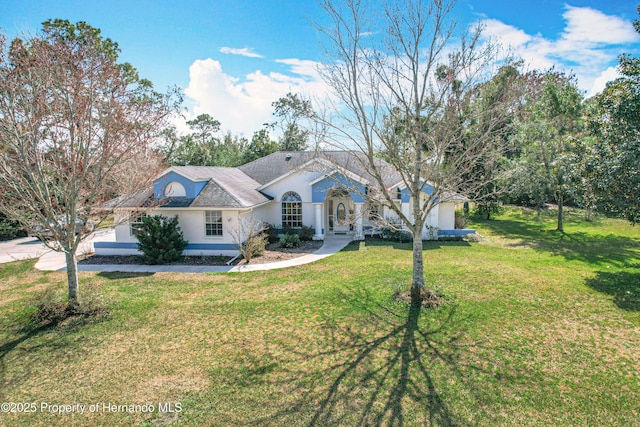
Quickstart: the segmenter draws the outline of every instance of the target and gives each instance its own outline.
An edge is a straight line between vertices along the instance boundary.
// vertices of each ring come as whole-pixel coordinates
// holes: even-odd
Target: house
[[[379,232],[379,218],[393,219],[395,215],[392,209],[366,201],[373,179],[361,153],[341,151],[328,152],[277,152],[236,168],[193,166],[170,167],[155,179],[152,189],[138,197],[132,199],[116,213],[115,242],[95,242],[95,253],[105,255],[138,253],[135,233],[140,224],[141,215],[161,214],[167,216],[178,215],[180,227],[189,243],[184,255],[225,255],[238,254],[234,233],[245,218],[254,218],[282,229],[308,226],[314,230],[314,239],[320,240],[335,234],[348,234],[356,240],[363,239],[365,235]],[[439,235],[462,234],[471,230],[454,230],[454,206],[461,198],[457,196],[442,200],[432,209],[423,233],[425,239],[435,238]],[[386,190],[406,215],[410,214],[410,197],[399,176],[388,163],[378,160]],[[432,187],[426,185],[425,192],[433,191]]]

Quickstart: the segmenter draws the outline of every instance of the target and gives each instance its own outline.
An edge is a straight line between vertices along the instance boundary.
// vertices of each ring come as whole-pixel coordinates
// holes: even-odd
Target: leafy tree
[[[563,208],[565,200],[570,196],[576,167],[576,145],[583,127],[582,116],[582,97],[574,77],[552,71],[541,74],[535,73],[531,76],[536,84],[529,87],[524,116],[516,122],[516,132],[513,139],[521,152],[520,156],[511,163],[513,173],[513,193],[528,196],[539,208],[545,202],[553,200],[558,204],[557,231],[563,231]]]
[[[233,135],[229,132],[224,135],[222,142],[219,148],[218,161],[218,166],[231,167],[235,167],[243,164],[243,156],[249,144],[246,138]]]
[[[469,179],[480,180],[485,183],[477,187],[475,192],[469,195],[475,202],[476,210],[478,214],[488,219],[494,214],[499,212],[505,196],[506,187],[504,177],[504,164],[513,154],[509,147],[508,141],[514,132],[514,122],[522,113],[524,102],[524,94],[526,86],[523,81],[519,68],[523,63],[514,62],[503,65],[490,80],[477,86],[477,92],[468,107],[469,111],[464,113],[471,116],[471,122],[468,130],[469,134],[465,139],[484,139],[486,144],[496,147],[507,147],[506,150],[497,149],[487,150],[484,156],[478,160],[471,170]],[[495,105],[503,105],[501,109],[496,109]],[[506,109],[511,114],[502,114]]]
[[[159,138],[154,148],[155,152],[162,157],[163,163],[172,164],[173,158],[176,149],[180,142],[180,138],[178,135],[177,130],[175,126],[171,125],[166,127],[165,129],[161,131]]]
[[[267,129],[262,129],[254,133],[251,141],[243,154],[243,163],[247,163],[257,159],[261,158],[278,151],[278,142],[271,140],[269,133]]]
[[[590,106],[588,117],[588,127],[590,135],[596,139],[591,145],[586,140],[588,159],[585,166],[585,172],[589,185],[597,202],[606,212],[624,217],[632,223],[640,223],[640,147],[640,58],[624,54],[619,57],[618,69],[622,77],[608,83],[604,91],[595,97]],[[640,33],[640,19],[633,22],[636,31]],[[637,12],[640,14],[640,5]]]
[[[138,241],[138,248],[143,254],[144,262],[148,264],[163,264],[178,260],[181,256],[188,243],[184,238],[183,234],[179,227],[177,215],[172,218],[168,218],[160,215],[142,217],[143,226],[135,235]]]
[[[463,114],[473,97],[477,86],[495,58],[493,46],[479,43],[480,29],[459,37],[457,47],[453,48],[455,21],[452,16],[455,1],[426,2],[415,0],[375,4],[350,0],[335,2],[329,0],[322,2],[331,24],[318,27],[325,37],[329,59],[327,67],[322,70],[323,77],[335,96],[336,103],[314,116],[325,136],[326,144],[342,149],[355,150],[361,155],[353,156],[371,176],[372,182],[363,195],[368,201],[381,203],[392,210],[413,237],[413,269],[411,288],[412,305],[438,298],[425,285],[422,235],[428,215],[439,202],[452,201],[457,191],[471,194],[485,182],[471,173],[476,161],[490,156],[488,151],[500,148],[486,143],[486,136],[499,129],[502,104],[489,106],[497,113],[486,124],[485,138],[478,138],[467,132],[473,117]],[[387,192],[385,178],[394,173],[410,196],[410,212],[403,211],[394,201],[395,195]],[[377,157],[382,154],[391,165],[391,172]]]
[[[245,138],[235,136],[228,132],[220,139],[214,135],[220,130],[220,122],[212,118],[207,114],[201,114],[193,120],[187,122],[193,132],[179,137],[174,127],[164,132],[162,140],[157,149],[169,165],[182,166],[189,165],[234,167],[243,163],[243,156],[248,144]]]
[[[193,132],[192,136],[199,141],[202,146],[204,146],[212,139],[214,134],[220,130],[220,121],[213,119],[208,113],[198,115],[195,119],[186,122]]]
[[[208,143],[203,145],[192,135],[181,136],[178,144],[174,149],[170,161],[170,165],[185,166],[189,165],[204,166],[213,166],[215,163],[214,157],[215,151],[214,147],[210,146]]]
[[[279,150],[286,151],[304,151],[308,148],[309,131],[303,129],[301,124],[304,120],[312,115],[312,107],[310,101],[303,98],[297,94],[287,93],[287,95],[272,103],[274,110],[274,115],[280,119],[279,125],[282,131],[282,135],[279,142]]]
[[[162,95],[154,91],[150,82],[141,78],[130,64],[118,62],[118,44],[102,37],[99,30],[83,22],[73,24],[65,20],[50,20],[43,23],[42,33],[34,36],[13,39],[8,45],[5,36],[0,36],[0,151],[0,196],[3,201],[0,208],[8,218],[18,221],[26,228],[31,228],[37,223],[52,230],[53,240],[45,243],[52,249],[64,253],[66,257],[69,305],[73,310],[79,303],[76,251],[79,244],[89,233],[89,228],[76,229],[81,219],[94,218],[99,222],[128,200],[124,197],[105,203],[119,194],[133,194],[149,186],[161,167],[159,159],[151,149],[159,133],[166,125],[170,114],[175,110],[180,99]]]

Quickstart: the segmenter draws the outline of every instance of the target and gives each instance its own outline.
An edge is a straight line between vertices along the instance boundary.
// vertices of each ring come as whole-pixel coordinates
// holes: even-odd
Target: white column
[[[355,203],[355,215],[356,219],[355,230],[355,240],[364,240],[363,223],[363,203]]]
[[[314,203],[315,211],[315,234],[313,237],[314,240],[323,240],[324,236],[322,232],[323,227],[322,214],[322,209],[323,203]]]

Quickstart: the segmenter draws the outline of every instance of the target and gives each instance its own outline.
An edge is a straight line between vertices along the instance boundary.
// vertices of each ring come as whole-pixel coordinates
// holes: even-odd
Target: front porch
[[[325,236],[345,236],[350,237],[354,240],[364,240],[365,232],[365,220],[366,212],[364,198],[359,194],[354,192],[350,192],[334,183],[332,187],[320,189],[314,186],[313,194],[315,239],[325,239]],[[323,196],[321,200],[317,199]]]

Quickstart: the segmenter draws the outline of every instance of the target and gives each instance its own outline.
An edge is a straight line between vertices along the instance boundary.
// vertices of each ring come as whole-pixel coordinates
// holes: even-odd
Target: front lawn
[[[290,269],[225,275],[81,273],[81,293],[89,283],[110,302],[111,316],[90,321],[68,321],[51,328],[28,324],[31,298],[47,288],[65,289],[65,273],[36,271],[31,260],[0,265],[0,402],[36,403],[35,413],[0,413],[0,425],[44,426],[133,425],[291,426],[424,425],[536,426],[563,425],[640,426],[640,229],[616,220],[584,221],[579,213],[568,214],[565,234],[555,232],[553,212],[544,212],[540,221],[532,211],[510,208],[496,220],[470,224],[486,237],[482,243],[426,242],[424,251],[426,279],[450,302],[436,310],[416,310],[398,304],[389,296],[408,285],[411,275],[411,245],[370,242],[353,243],[342,252],[316,263]],[[54,414],[41,404],[85,404],[85,413]]]

